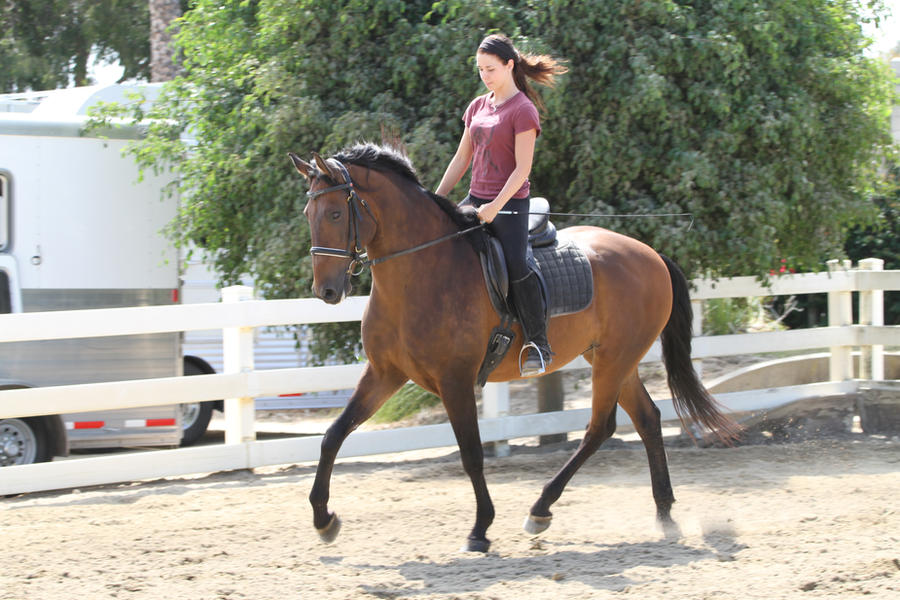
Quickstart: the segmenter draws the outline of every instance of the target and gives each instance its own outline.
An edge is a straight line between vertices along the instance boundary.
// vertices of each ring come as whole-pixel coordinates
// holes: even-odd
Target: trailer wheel
[[[186,403],[180,405],[181,409],[182,425],[183,430],[181,446],[190,446],[196,442],[206,433],[216,401],[208,401],[206,402]],[[184,375],[188,376],[214,373],[211,368],[204,368],[205,364],[198,364],[199,360],[192,357],[184,357]]]
[[[182,436],[181,446],[189,446],[194,444],[203,436],[207,429],[211,418],[214,402],[199,402],[193,403],[181,404],[183,433]]]
[[[22,465],[49,461],[51,457],[43,421],[38,418],[32,418],[18,419],[0,419],[0,466]]]

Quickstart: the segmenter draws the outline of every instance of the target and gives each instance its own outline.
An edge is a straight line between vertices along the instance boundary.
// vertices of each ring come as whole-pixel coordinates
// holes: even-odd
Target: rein
[[[376,265],[389,259],[413,253],[418,251],[467,234],[478,229],[483,228],[486,224],[482,223],[463,230],[449,234],[428,242],[415,246],[411,248],[399,251],[377,258],[371,260],[367,259],[361,263],[363,266],[372,265]]]
[[[369,259],[365,248],[360,246],[359,235],[359,224],[363,209],[375,223],[377,229],[378,223],[367,202],[356,193],[354,184],[346,167],[339,161],[332,159],[338,165],[345,180],[343,183],[320,190],[306,192],[310,201],[323,194],[343,190],[349,190],[347,201],[349,209],[348,240],[348,249],[343,249],[319,246],[312,246],[309,253],[314,256],[327,256],[350,259],[346,272],[352,276],[359,276],[366,267],[371,267],[390,259],[414,253],[449,240],[458,238],[486,226],[485,222],[406,249],[373,259]],[[692,213],[650,214],[615,214],[611,215],[593,214],[561,213],[526,213],[530,214],[546,214],[552,216],[567,216],[621,218],[660,217],[690,217],[689,231],[693,225],[694,219]],[[519,211],[501,211],[497,214],[519,214]]]
[[[483,223],[455,232],[410,248],[391,253],[381,257],[369,259],[365,248],[360,247],[359,234],[359,223],[362,213],[360,207],[364,208],[377,227],[378,223],[367,202],[356,194],[353,182],[346,167],[339,161],[332,159],[337,163],[345,179],[344,183],[313,192],[307,192],[307,196],[312,200],[321,195],[339,190],[349,190],[347,200],[349,209],[348,246],[352,249],[342,249],[318,246],[311,247],[310,254],[314,256],[327,256],[350,259],[346,272],[352,276],[359,276],[366,267],[370,267],[390,259],[413,253],[452,239],[460,237],[485,226]]]

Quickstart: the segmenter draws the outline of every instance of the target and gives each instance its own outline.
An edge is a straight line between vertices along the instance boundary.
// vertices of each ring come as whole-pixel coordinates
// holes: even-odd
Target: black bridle
[[[328,256],[348,259],[349,263],[346,272],[352,276],[358,276],[366,267],[376,265],[389,259],[412,253],[469,233],[485,226],[483,223],[455,232],[410,248],[392,253],[385,256],[373,259],[369,259],[365,248],[360,246],[359,231],[359,225],[363,208],[378,228],[378,223],[367,202],[356,193],[354,184],[345,166],[335,159],[331,159],[337,164],[344,178],[344,182],[321,190],[306,192],[310,201],[323,194],[343,190],[349,190],[347,198],[349,216],[347,249],[342,249],[319,246],[312,246],[309,253],[314,256]]]
[[[344,178],[344,183],[316,191],[308,191],[307,195],[310,201],[323,194],[341,190],[349,190],[347,198],[349,216],[347,249],[342,249],[318,246],[312,246],[309,253],[314,256],[328,256],[349,259],[347,273],[354,276],[361,274],[364,268],[373,262],[368,260],[365,248],[361,247],[359,236],[359,223],[360,221],[363,207],[377,227],[377,222],[367,202],[356,194],[353,182],[346,167],[340,162],[335,160]]]

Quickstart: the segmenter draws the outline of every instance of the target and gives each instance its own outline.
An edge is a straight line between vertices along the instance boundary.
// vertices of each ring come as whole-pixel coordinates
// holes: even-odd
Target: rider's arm
[[[472,159],[473,153],[473,147],[468,126],[463,133],[457,150],[453,158],[447,168],[435,193],[442,196],[446,196],[460,180],[467,170]]]
[[[478,210],[480,217],[486,222],[491,222],[508,201],[522,186],[528,178],[532,166],[537,132],[536,128],[516,133],[515,140],[515,155],[516,165],[497,197],[491,202],[482,206]]]

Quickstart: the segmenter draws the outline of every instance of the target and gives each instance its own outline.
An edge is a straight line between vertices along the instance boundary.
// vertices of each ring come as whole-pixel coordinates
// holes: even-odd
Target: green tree
[[[228,1],[197,0],[181,21],[177,41],[183,53],[184,74],[170,85],[151,116],[159,118],[135,152],[144,166],[177,170],[184,209],[174,229],[180,239],[209,249],[226,283],[251,274],[268,297],[306,296],[310,286],[309,231],[301,215],[305,185],[284,159],[287,150],[331,152],[361,139],[378,140],[385,130],[399,133],[426,186],[436,186],[462,132],[461,113],[480,88],[472,53],[483,35],[498,30],[512,36],[522,48],[567,58],[571,70],[557,89],[544,91],[548,109],[532,175],[535,189],[562,211],[640,214],[691,212],[696,217],[692,232],[683,220],[656,218],[592,221],[641,238],[676,259],[691,273],[764,274],[783,258],[796,268],[819,265],[841,247],[848,227],[875,219],[871,198],[878,166],[889,152],[888,113],[893,102],[892,79],[885,66],[861,54],[867,43],[858,25],[881,6],[854,0],[809,0],[793,3],[770,0],[595,0],[538,2],[455,0]],[[187,130],[196,143],[184,144],[178,135]],[[343,341],[358,339],[343,330]]]
[[[890,170],[889,177],[896,186],[889,195],[874,198],[874,202],[880,212],[874,225],[852,229],[846,242],[846,250],[849,258],[856,261],[872,257],[884,259],[885,270],[900,269],[900,185],[896,185],[900,178],[900,166],[894,165]],[[891,325],[900,325],[900,292],[890,291],[884,293],[884,311],[885,323]]]
[[[153,119],[147,140],[134,150],[144,167],[177,169],[184,208],[173,230],[178,240],[210,249],[212,261],[227,285],[249,274],[268,298],[307,296],[310,288],[309,230],[301,214],[305,199],[305,184],[286,163],[286,150],[331,152],[361,139],[379,139],[384,129],[404,133],[406,145],[426,181],[435,180],[453,151],[461,128],[461,110],[479,88],[471,48],[493,23],[515,33],[514,12],[493,2],[408,2],[392,0],[327,3],[309,1],[221,2],[199,0],[184,16],[177,39],[183,51],[183,75],[168,85],[162,101],[147,115]],[[348,359],[358,345],[358,326],[317,326],[319,342],[312,347],[322,357],[339,345]],[[197,144],[184,144],[178,136],[188,129]]]
[[[820,268],[823,259],[839,255],[848,225],[870,221],[875,215],[870,199],[879,176],[877,171],[891,144],[888,121],[893,99],[892,77],[886,65],[861,53],[869,42],[862,34],[859,23],[878,14],[879,3],[812,0],[790,3],[762,0],[695,1],[588,1],[551,0],[537,14],[538,30],[545,32],[544,41],[571,61],[572,71],[551,109],[544,144],[556,152],[539,152],[536,168],[545,189],[560,190],[578,212],[641,213],[693,213],[694,230],[687,232],[682,221],[653,218],[606,222],[648,241],[678,261],[689,273],[764,274],[785,258],[794,269]]]
[[[124,68],[123,79],[148,79],[150,72],[150,25],[148,0],[4,0],[0,5],[0,92],[13,92],[62,88],[72,85],[87,85],[91,83],[88,74],[92,59],[96,62],[117,62]],[[189,0],[182,0],[183,9]]]

